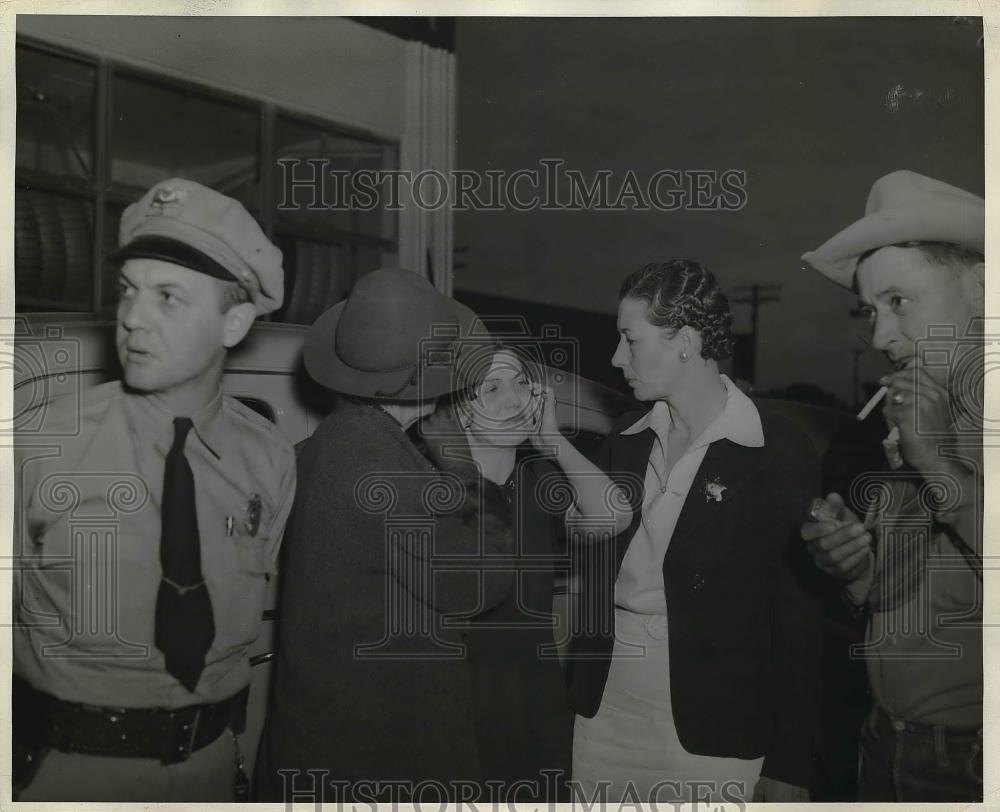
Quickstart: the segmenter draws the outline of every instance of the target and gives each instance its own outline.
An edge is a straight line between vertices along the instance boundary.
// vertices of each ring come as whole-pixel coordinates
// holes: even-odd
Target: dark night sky
[[[752,282],[783,284],[782,301],[762,308],[758,386],[762,389],[809,381],[851,401],[852,349],[863,347],[864,324],[848,316],[854,298],[802,267],[798,257],[861,215],[871,182],[889,171],[906,167],[983,194],[983,60],[978,19],[964,24],[940,18],[461,19],[457,23],[459,169],[536,169],[540,158],[559,158],[586,174],[609,168],[618,182],[629,168],[643,181],[659,169],[744,169],[747,174],[747,205],[739,212],[456,212],[456,245],[469,247],[454,281],[456,288],[608,313],[614,311],[619,280],[645,262],[685,255],[709,264],[725,288]],[[877,378],[882,362],[871,350],[863,357],[863,378]],[[748,307],[736,305],[738,327],[748,324]],[[606,336],[609,357],[617,338]]]

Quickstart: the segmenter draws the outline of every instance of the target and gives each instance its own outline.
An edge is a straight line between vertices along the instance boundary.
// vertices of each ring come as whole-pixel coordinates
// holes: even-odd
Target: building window
[[[261,144],[261,109],[250,104],[241,104],[175,87],[161,79],[151,81],[139,75],[116,71],[111,82],[110,177],[112,185],[132,188],[139,194],[164,178],[180,176],[202,183],[240,201],[250,210],[260,211]]]
[[[117,246],[118,222],[125,207],[156,182],[174,176],[193,179],[241,201],[285,254],[285,304],[271,316],[271,320],[310,324],[322,311],[346,296],[359,276],[381,266],[395,264],[398,253],[398,217],[384,208],[362,211],[279,207],[285,170],[277,161],[282,158],[324,159],[329,169],[394,169],[398,160],[398,143],[237,95],[57,49],[29,40],[17,41],[17,119],[15,215],[15,302],[18,312],[79,311],[110,317],[115,305],[116,284],[103,259]]]
[[[380,208],[367,211],[348,210],[342,207],[324,209],[322,205],[337,202],[337,194],[323,195],[321,185],[309,182],[297,184],[292,181],[312,181],[320,170],[332,173],[395,168],[396,146],[336,132],[323,123],[282,114],[276,117],[274,140],[278,170],[276,174],[271,203],[275,215],[274,228],[275,239],[285,258],[286,299],[277,319],[297,323],[310,323],[327,308],[344,298],[361,275],[380,266],[397,265],[397,213]]]
[[[18,47],[16,55],[17,88],[16,157],[15,164],[18,183],[15,201],[15,286],[18,305],[30,310],[90,310],[94,301],[94,268],[95,209],[93,196],[95,156],[96,65],[68,57]]]

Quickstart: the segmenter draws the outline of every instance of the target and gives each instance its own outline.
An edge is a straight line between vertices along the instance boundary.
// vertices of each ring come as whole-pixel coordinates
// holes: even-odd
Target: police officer
[[[242,341],[257,316],[281,306],[283,287],[281,256],[240,203],[190,180],[172,179],[157,184],[125,211],[120,224],[120,247],[109,259],[119,268],[116,343],[124,378],[45,405],[43,436],[19,437],[17,453],[14,683],[15,799],[22,801],[232,801],[241,782],[235,733],[242,729],[250,676],[248,651],[259,631],[267,580],[273,572],[295,485],[294,454],[286,438],[269,422],[220,390],[227,350]]]

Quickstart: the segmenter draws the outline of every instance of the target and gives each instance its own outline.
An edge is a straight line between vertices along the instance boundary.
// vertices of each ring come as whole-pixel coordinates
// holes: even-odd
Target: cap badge
[[[171,216],[175,217],[179,215],[182,203],[187,194],[187,190],[164,186],[157,189],[154,193],[147,215],[154,215],[152,214]]]

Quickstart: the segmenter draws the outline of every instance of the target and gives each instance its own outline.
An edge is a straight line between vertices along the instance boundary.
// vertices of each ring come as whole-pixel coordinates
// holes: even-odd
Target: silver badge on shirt
[[[254,493],[250,497],[245,510],[245,520],[244,525],[247,532],[251,537],[256,536],[260,525],[262,506],[260,494]]]

